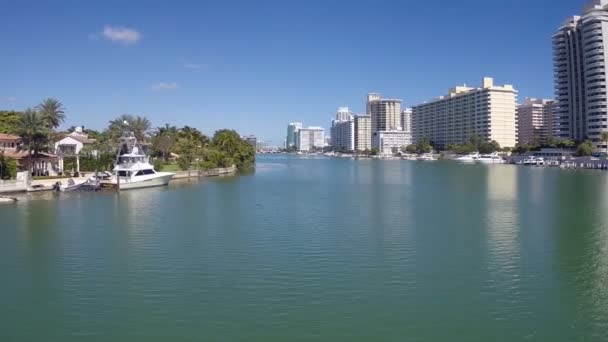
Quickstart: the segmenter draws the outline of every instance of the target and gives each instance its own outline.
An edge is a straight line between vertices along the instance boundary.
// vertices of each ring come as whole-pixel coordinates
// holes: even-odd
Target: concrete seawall
[[[219,168],[206,170],[202,170],[180,171],[175,173],[174,179],[192,178],[205,177],[214,177],[226,175],[230,175],[236,173],[237,170],[236,165],[228,168]]]

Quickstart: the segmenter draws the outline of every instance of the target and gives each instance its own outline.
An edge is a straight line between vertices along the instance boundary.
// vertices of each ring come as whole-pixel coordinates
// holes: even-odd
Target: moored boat
[[[135,136],[132,132],[126,132],[121,139],[121,147],[118,153],[113,175],[109,182],[112,185],[117,187],[122,190],[145,188],[168,185],[169,182],[175,174],[167,172],[157,172],[149,162],[149,157],[144,153]]]
[[[491,153],[493,154],[484,154],[480,156],[477,158],[477,162],[485,164],[501,164],[505,163],[505,160],[500,156],[496,153]]]

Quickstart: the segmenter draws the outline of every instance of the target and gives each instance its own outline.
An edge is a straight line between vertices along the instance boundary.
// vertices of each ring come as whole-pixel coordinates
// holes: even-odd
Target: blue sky
[[[388,97],[403,98],[408,107],[443,94],[455,84],[478,85],[483,75],[493,76],[499,84],[515,84],[520,97],[553,97],[551,35],[566,18],[581,11],[585,0],[560,0],[360,1],[264,1],[20,1],[0,0],[0,109],[22,109],[35,105],[46,97],[57,97],[67,108],[68,119],[65,126],[80,125],[102,130],[109,120],[123,113],[141,114],[150,118],[156,127],[166,123],[195,126],[208,134],[219,128],[233,128],[244,134],[254,134],[275,144],[282,144],[287,122],[302,121],[306,125],[328,126],[338,106],[348,106],[356,112],[363,112],[366,92],[379,92]]]

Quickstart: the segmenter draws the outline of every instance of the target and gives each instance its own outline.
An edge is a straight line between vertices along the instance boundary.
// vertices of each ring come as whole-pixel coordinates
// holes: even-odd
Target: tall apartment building
[[[371,116],[367,115],[359,115],[354,117],[355,145],[355,151],[369,151],[372,149],[371,142]]]
[[[402,130],[401,123],[401,105],[403,101],[399,99],[382,99],[379,93],[369,93],[367,100],[367,109],[371,119],[372,143],[372,147],[378,148],[379,147],[375,142],[379,140],[373,138],[374,135],[381,131],[398,131]]]
[[[348,109],[348,107],[340,107],[337,112],[335,119],[332,120],[331,133],[331,145],[334,150],[339,151],[354,151],[355,147],[355,127],[353,115]]]
[[[516,129],[516,102],[517,92],[512,85],[494,86],[492,78],[487,77],[482,79],[482,85],[479,89],[461,86],[450,89],[447,95],[412,108],[412,116],[413,140],[417,142],[425,137],[440,147],[444,147],[449,144],[460,144],[468,140],[475,135],[486,141],[496,141],[503,147],[512,147],[516,145],[517,134]]]
[[[554,69],[556,98],[558,105],[556,116],[557,137],[577,140],[592,139],[599,147],[606,147],[600,140],[601,132],[608,132],[608,86],[607,81],[608,65],[608,0],[593,0],[586,5],[581,16],[575,16],[568,19],[553,36]]]
[[[407,108],[401,112],[401,126],[403,131],[410,132],[412,131],[411,122],[412,110],[411,108]]]
[[[287,148],[291,147],[296,146],[296,136],[298,131],[303,127],[302,123],[296,122],[288,124],[287,130],[287,134],[285,147]]]
[[[325,133],[323,127],[308,127],[308,128],[300,128],[296,134],[296,147],[298,151],[306,152],[309,151],[323,149],[325,145]]]
[[[347,121],[352,120],[353,114],[349,109],[348,107],[339,107],[336,114],[335,119],[335,120],[340,121]]]
[[[399,99],[380,99],[378,94],[368,94],[368,106],[372,122],[372,132],[396,130],[401,130],[401,105],[403,101]]]
[[[553,137],[553,130],[554,128],[553,121],[555,101],[542,99],[527,98],[523,104],[519,105],[517,109],[518,135],[518,143],[537,143],[545,141],[550,137]]]

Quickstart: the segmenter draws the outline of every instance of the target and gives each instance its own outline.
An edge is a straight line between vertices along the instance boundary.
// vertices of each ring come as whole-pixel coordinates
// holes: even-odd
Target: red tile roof
[[[20,137],[18,136],[8,134],[0,133],[0,140],[12,140],[10,141],[20,140]]]

